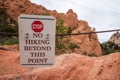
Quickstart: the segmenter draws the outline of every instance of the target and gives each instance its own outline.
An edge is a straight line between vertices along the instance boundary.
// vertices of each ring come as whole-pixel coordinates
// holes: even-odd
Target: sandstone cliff
[[[93,55],[100,56],[102,52],[101,53],[101,49],[97,35],[98,34],[86,34],[84,35],[80,35],[72,36],[72,41],[80,46],[80,49],[76,49],[75,52],[77,53],[81,53],[87,55]],[[78,25],[79,27],[74,30],[73,33],[80,32],[84,32],[82,33],[89,32],[95,32],[95,28],[91,29],[93,28],[90,28],[87,22],[83,21],[80,20]]]
[[[55,65],[51,67],[32,68],[30,68],[22,67],[19,62],[19,52],[17,51],[8,51],[0,50],[0,80],[120,80],[120,53],[116,53],[105,56],[99,57],[89,57],[78,54],[64,54],[59,56],[55,58]]]
[[[21,14],[30,14],[45,15],[51,15],[55,17],[57,19],[63,19],[64,21],[64,26],[67,27],[71,27],[73,30],[72,34],[73,33],[84,32],[88,32],[95,31],[95,29],[93,30],[90,28],[87,22],[82,20],[78,20],[77,14],[71,9],[66,13],[59,13],[55,10],[52,11],[47,9],[41,5],[37,5],[33,3],[32,3],[28,0],[0,0],[0,4],[2,8],[3,7],[7,8],[7,11],[10,16],[15,20],[17,20],[18,16]],[[102,55],[101,47],[100,47],[98,39],[97,34],[88,34],[90,35],[85,35],[73,36],[72,35],[71,40],[76,43],[80,46],[80,49],[76,49],[75,52],[81,54],[92,54],[98,56]]]

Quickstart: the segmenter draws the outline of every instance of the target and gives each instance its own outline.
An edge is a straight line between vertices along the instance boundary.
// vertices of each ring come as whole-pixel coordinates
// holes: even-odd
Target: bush
[[[87,51],[84,50],[83,55],[91,57],[96,57],[98,56],[94,53],[92,53],[88,54]]]
[[[78,45],[71,42],[69,44],[69,48],[71,49],[80,48]]]
[[[20,43],[19,42],[18,37],[3,37],[5,38],[1,37],[3,38],[0,37],[0,45],[12,45]]]
[[[98,56],[94,54],[96,53],[92,53],[87,55],[90,57],[96,57]]]
[[[56,52],[57,54],[64,53],[68,51],[72,51],[76,48],[78,48],[80,47],[76,44],[70,41],[69,38],[71,36],[56,36]],[[66,34],[71,34],[72,30],[70,27],[64,27],[63,23],[64,25],[64,20],[60,19],[58,21],[57,19],[56,30],[56,34],[63,34],[61,35]]]
[[[16,21],[15,21],[7,14],[6,9],[7,8],[0,8],[0,32],[6,32],[17,33],[18,31],[18,26]],[[11,25],[12,24],[14,25]]]
[[[120,46],[119,46],[116,44],[112,42],[105,42],[101,44],[101,46],[103,54],[104,55],[110,54],[116,52],[120,52]]]
[[[0,8],[0,32],[7,32],[14,33],[18,33],[18,23],[15,21],[7,14],[6,9],[7,8]],[[6,36],[0,35],[0,45],[9,45],[18,44],[18,37],[12,37],[14,36],[9,37],[11,36]]]

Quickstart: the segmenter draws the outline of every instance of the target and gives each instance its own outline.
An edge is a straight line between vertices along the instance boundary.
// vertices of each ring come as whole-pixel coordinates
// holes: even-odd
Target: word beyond
[[[27,51],[50,51],[51,50],[51,46],[24,46],[24,50]]]

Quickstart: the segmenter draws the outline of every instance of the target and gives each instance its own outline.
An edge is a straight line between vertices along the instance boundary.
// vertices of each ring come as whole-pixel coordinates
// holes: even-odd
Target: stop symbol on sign
[[[35,32],[41,32],[44,28],[44,26],[42,22],[40,21],[34,21],[31,26],[32,26],[32,30]]]

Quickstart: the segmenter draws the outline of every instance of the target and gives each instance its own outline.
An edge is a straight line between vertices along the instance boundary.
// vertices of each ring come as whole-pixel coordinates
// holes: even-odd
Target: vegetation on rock
[[[109,42],[105,42],[101,44],[102,49],[103,53],[103,55],[111,54],[112,53],[116,52],[120,52],[120,46],[117,46],[119,45],[112,42],[108,41]]]
[[[7,14],[6,9],[7,8],[0,8],[0,32],[9,32],[14,33],[18,32],[18,26],[16,21],[15,21]]]
[[[70,41],[69,37],[71,36],[56,36],[56,53],[59,54],[67,52],[67,51],[70,52],[76,48],[80,48],[78,45]],[[59,19],[57,20],[56,29],[56,34],[71,34],[72,30],[70,27],[66,27],[62,24],[64,24],[64,20],[63,19]]]
[[[0,32],[5,32],[9,33],[7,32],[13,33],[17,33],[18,31],[18,25],[16,21],[15,21],[7,14],[6,9],[7,8],[0,8]],[[18,44],[18,37],[12,36],[8,36],[0,35],[0,45],[7,45]]]

